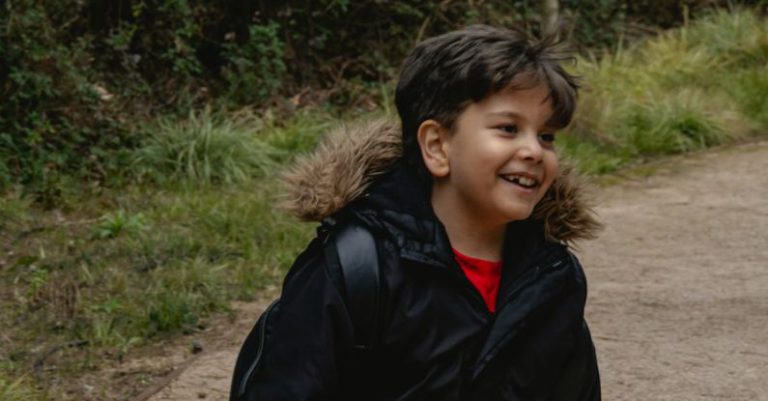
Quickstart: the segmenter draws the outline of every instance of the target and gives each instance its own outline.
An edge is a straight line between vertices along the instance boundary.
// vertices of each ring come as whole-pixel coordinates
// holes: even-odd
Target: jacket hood
[[[350,125],[343,125],[329,132],[323,140],[312,153],[298,157],[293,164],[282,176],[284,191],[281,207],[289,213],[305,221],[320,221],[333,214],[360,197],[377,177],[388,172],[399,159],[402,153],[401,130],[399,124],[391,119],[383,118]],[[534,209],[531,219],[540,222],[546,239],[567,244],[577,240],[594,238],[602,226],[596,219],[585,190],[583,179],[566,163],[561,162],[560,171],[549,190]]]

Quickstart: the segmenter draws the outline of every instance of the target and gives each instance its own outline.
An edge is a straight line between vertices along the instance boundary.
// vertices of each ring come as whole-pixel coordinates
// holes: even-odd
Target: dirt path
[[[599,211],[608,226],[600,238],[584,247],[582,257],[590,282],[589,317],[598,348],[606,400],[768,400],[768,174],[768,142],[748,144],[677,160],[674,169],[647,179],[612,187],[601,194],[603,204]]]
[[[600,204],[598,211],[607,229],[598,240],[585,244],[578,252],[590,279],[589,320],[598,350],[605,400],[675,400],[768,400],[768,142],[741,145],[668,161],[656,167],[651,178],[629,178],[621,184],[599,191]],[[221,349],[204,353],[168,385],[151,397],[151,401],[226,400],[230,375],[240,334]],[[249,321],[237,327],[246,327],[255,315],[243,317]]]

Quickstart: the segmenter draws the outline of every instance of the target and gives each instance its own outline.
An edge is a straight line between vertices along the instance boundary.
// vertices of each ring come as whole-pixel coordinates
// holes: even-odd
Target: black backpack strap
[[[379,323],[380,275],[378,254],[374,237],[367,229],[355,224],[343,224],[326,240],[325,255],[329,273],[345,296],[346,305],[351,317],[355,335],[355,348],[362,350],[369,350],[374,345]]]

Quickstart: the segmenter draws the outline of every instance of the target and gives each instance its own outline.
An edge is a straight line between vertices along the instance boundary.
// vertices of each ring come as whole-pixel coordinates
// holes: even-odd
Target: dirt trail
[[[586,243],[578,252],[590,279],[588,318],[598,350],[605,400],[676,400],[751,400],[768,401],[768,174],[768,142],[741,145],[666,161],[648,178],[628,178],[622,183],[599,191],[599,213],[607,228],[598,240]],[[231,370],[237,350],[237,343],[257,314],[253,309],[237,327],[239,331],[218,350],[205,352],[169,384],[151,397],[150,401],[226,400]]]

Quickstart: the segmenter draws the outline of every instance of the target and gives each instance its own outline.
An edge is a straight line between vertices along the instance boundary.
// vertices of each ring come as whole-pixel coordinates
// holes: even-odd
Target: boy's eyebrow
[[[497,117],[507,117],[518,118],[523,117],[522,115],[516,112],[512,111],[501,111],[497,112],[493,112],[487,113],[490,115],[488,116]]]
[[[526,117],[522,114],[514,111],[498,111],[496,112],[489,112],[487,116],[494,117],[504,117],[511,118],[517,120],[525,120]],[[560,127],[550,119],[545,122],[543,129],[560,129]]]

